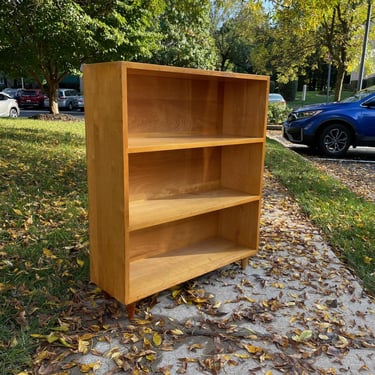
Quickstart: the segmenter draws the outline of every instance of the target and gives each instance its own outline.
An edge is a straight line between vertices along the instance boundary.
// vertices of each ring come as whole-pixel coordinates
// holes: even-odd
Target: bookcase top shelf
[[[232,80],[238,78],[242,80],[246,79],[254,81],[268,81],[268,77],[266,76],[252,74],[209,70],[190,68],[186,68],[162,65],[141,63],[137,62],[121,61],[117,61],[113,62],[98,63],[94,64],[99,67],[101,64],[108,69],[112,69],[112,66],[119,65],[127,69],[127,74],[131,75],[154,76],[160,77],[167,76],[173,76],[190,80],[195,78],[200,79],[209,79],[211,78],[223,80]]]

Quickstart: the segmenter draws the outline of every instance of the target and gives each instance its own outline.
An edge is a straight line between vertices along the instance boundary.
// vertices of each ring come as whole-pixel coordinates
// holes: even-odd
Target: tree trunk
[[[344,78],[345,78],[345,73],[346,71],[345,66],[341,65],[340,65],[337,70],[337,76],[335,88],[335,92],[334,101],[339,101],[341,98],[342,91]]]
[[[50,113],[54,115],[59,114],[58,101],[57,102],[58,96],[58,83],[50,83],[49,87],[48,87],[49,107],[49,109]]]

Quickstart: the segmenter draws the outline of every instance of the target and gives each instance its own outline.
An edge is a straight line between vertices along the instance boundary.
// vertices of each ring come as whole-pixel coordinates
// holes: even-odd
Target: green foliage
[[[291,108],[281,106],[275,103],[269,103],[268,108],[268,124],[282,124],[286,119],[291,110],[289,109]]]
[[[218,1],[212,1],[211,19],[218,57],[217,69],[224,71],[229,70],[251,73],[264,73],[263,63],[260,70],[257,63],[255,63],[257,71],[254,71],[254,61],[260,54],[261,45],[265,41],[262,37],[264,34],[263,28],[267,24],[265,14],[262,8],[258,2],[240,1],[236,0],[228,1]],[[256,55],[252,52],[257,49]]]
[[[57,112],[56,98],[56,90],[59,84],[67,74],[79,73],[81,64],[89,62],[118,59],[139,60],[151,56],[152,51],[156,48],[158,35],[153,25],[154,20],[161,10],[161,0],[117,1],[99,1],[49,0],[45,1],[31,0],[12,1],[0,0],[0,65],[0,69],[11,75],[21,77],[32,77],[41,86],[46,85],[52,111]]]
[[[298,81],[296,80],[294,81],[290,81],[287,83],[280,83],[279,88],[279,90],[282,95],[285,99],[287,101],[294,101],[296,97],[297,91]]]
[[[277,1],[275,14],[277,27],[275,31],[275,42],[278,46],[278,50],[273,47],[272,51],[276,51],[278,78],[279,82],[287,82],[295,79],[297,74],[301,73],[306,66],[311,63],[311,56],[328,62],[330,58],[337,71],[337,76],[335,92],[335,100],[339,100],[341,96],[342,84],[345,74],[349,67],[354,68],[361,50],[363,29],[366,17],[367,2],[355,0],[319,0],[296,0],[291,5],[290,1]]]
[[[328,242],[349,265],[363,281],[365,286],[371,293],[375,294],[375,252],[373,244],[375,243],[375,205],[354,194],[335,179],[317,170],[310,162],[285,148],[276,141],[268,140],[266,151],[266,164],[270,170],[288,189],[300,205],[302,209],[324,234]]]
[[[211,35],[211,29],[209,16],[210,6],[209,0],[186,0],[177,2],[173,0],[165,0],[165,8],[159,19],[159,27],[162,37],[159,44],[158,49],[152,56],[151,61],[158,64],[209,69],[214,69],[216,59],[214,46],[214,42]]]

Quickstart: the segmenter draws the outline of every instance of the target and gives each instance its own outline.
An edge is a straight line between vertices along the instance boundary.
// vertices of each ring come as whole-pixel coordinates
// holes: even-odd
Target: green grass
[[[266,164],[272,173],[285,185],[307,215],[324,234],[329,244],[336,250],[339,255],[359,277],[363,280],[364,286],[371,294],[375,295],[375,205],[356,195],[335,179],[319,171],[308,161],[283,147],[277,142],[273,140],[267,140]]]
[[[306,97],[304,101],[302,99],[302,92],[297,92],[296,99],[297,100],[287,102],[287,106],[292,109],[293,108],[295,108],[306,105],[315,104],[326,103],[327,99],[325,94],[320,93],[316,91],[307,91],[306,93]],[[341,99],[343,99],[352,95],[353,93],[349,91],[343,91],[342,94]],[[330,94],[329,99],[330,103],[334,101],[334,96]]]
[[[16,374],[22,370],[32,368],[32,355],[40,343],[34,336],[49,334],[61,326],[59,319],[70,307],[79,292],[85,293],[88,283],[87,191],[84,128],[84,122],[54,122],[20,119],[0,119],[0,343],[0,375]],[[332,245],[342,249],[342,256],[364,281],[368,290],[375,291],[374,269],[375,211],[374,205],[357,197],[333,179],[317,171],[311,164],[273,141],[267,141],[267,166],[285,184],[307,214],[324,233]]]
[[[31,356],[38,343],[29,335],[49,333],[67,300],[71,299],[75,288],[80,280],[88,280],[86,163],[84,141],[84,122],[71,123],[25,120],[0,119],[0,126],[0,307],[0,374],[9,374],[10,368],[14,373],[31,365]]]

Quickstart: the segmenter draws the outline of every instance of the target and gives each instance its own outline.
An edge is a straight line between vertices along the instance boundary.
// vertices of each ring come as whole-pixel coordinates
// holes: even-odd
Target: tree
[[[209,0],[187,0],[181,1],[169,0],[165,0],[165,8],[159,19],[160,32],[163,36],[160,42],[159,47],[150,61],[159,64],[210,69],[214,68],[216,59],[214,41],[210,32],[211,28],[209,15],[210,9],[210,4]]]
[[[293,80],[303,69],[310,57],[318,51],[318,57],[323,58],[328,62],[332,61],[333,65],[337,68],[337,76],[335,92],[335,100],[339,100],[341,96],[342,86],[346,72],[358,62],[362,44],[360,36],[363,32],[363,27],[366,17],[366,3],[360,0],[275,0],[274,4],[276,12],[277,39],[282,56],[279,60],[278,68],[280,81]]]
[[[68,0],[0,0],[0,66],[2,70],[14,75],[25,76],[32,76],[40,87],[46,86],[47,91],[50,101],[50,111],[54,114],[58,113],[57,98],[57,89],[59,84],[67,74],[73,74],[78,72],[82,63],[116,59],[138,60],[146,56],[150,56],[152,51],[156,46],[157,33],[152,32],[154,16],[160,13],[160,0],[119,1],[83,0],[78,1]]]
[[[219,58],[217,66],[218,70],[230,70],[250,73],[254,73],[253,54],[252,52],[258,44],[259,30],[263,29],[266,19],[266,15],[262,6],[261,2],[255,1],[231,0],[212,0],[211,19],[213,27],[213,33]]]

